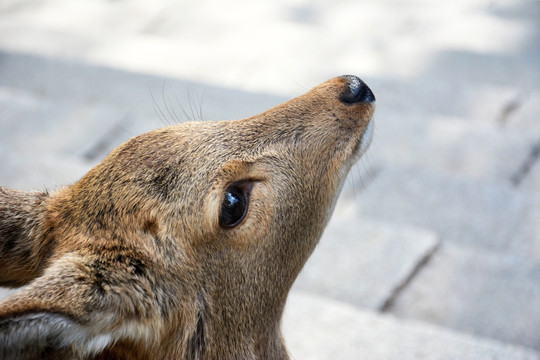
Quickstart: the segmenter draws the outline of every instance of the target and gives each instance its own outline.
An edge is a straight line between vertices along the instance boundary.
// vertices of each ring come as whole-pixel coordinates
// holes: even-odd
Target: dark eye
[[[242,184],[232,185],[228,187],[224,194],[221,207],[221,212],[219,222],[222,227],[227,228],[232,228],[239,224],[244,218],[247,212],[249,200],[249,191],[251,187],[250,183],[244,183]]]

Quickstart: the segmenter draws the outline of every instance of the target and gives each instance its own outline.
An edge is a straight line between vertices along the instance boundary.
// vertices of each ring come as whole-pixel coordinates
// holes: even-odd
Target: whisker
[[[364,154],[366,155],[362,158],[362,165],[364,169],[364,173],[366,174],[369,183],[373,182],[374,180],[373,166],[371,164],[370,159],[368,154]]]
[[[190,92],[188,88],[188,104],[193,118],[197,120],[197,115],[195,111],[194,106],[193,100]]]
[[[180,106],[181,110],[185,117],[185,120],[183,121],[193,121],[193,120],[186,111],[185,107],[182,104],[178,96],[175,96],[178,106]]]
[[[165,95],[165,85],[166,81],[164,80],[162,84],[162,99],[165,107],[170,117],[173,124],[175,123],[179,123],[180,121],[180,119],[176,116],[175,118],[175,113],[173,116],[174,108],[172,112],[167,102]]]
[[[358,174],[360,181],[361,188],[363,191],[366,187],[366,184],[363,177],[358,164],[355,165],[355,166],[357,174]]]
[[[172,111],[175,117],[175,119],[177,124],[182,123],[183,121],[180,117],[176,111],[174,106],[171,106]]]
[[[206,90],[206,88],[203,88],[202,96],[200,97],[199,106],[199,114],[200,120],[204,120],[203,111],[203,103]]]
[[[156,114],[164,126],[169,126],[171,125],[168,121],[164,113],[161,108],[157,102],[151,89],[149,85],[148,88],[150,95],[152,99],[153,107]]]
[[[353,178],[354,177],[354,173],[350,173],[353,175],[349,177],[348,177],[350,182],[350,186],[352,187],[353,196],[353,200],[355,200],[357,199],[356,190],[355,182]]]

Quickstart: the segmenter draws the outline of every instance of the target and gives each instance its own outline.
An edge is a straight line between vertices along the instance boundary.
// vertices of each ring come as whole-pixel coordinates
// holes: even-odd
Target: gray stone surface
[[[122,120],[123,114],[112,107],[89,102],[80,102],[69,99],[55,98],[46,92],[47,96],[36,96],[36,91],[25,89],[23,97],[27,101],[13,101],[8,97],[0,101],[0,105],[4,111],[0,124],[4,130],[0,134],[0,141],[3,146],[13,149],[19,149],[29,154],[38,156],[44,153],[63,153],[78,156],[83,156],[89,147],[98,139],[107,135]],[[2,87],[4,81],[0,81]]]
[[[540,262],[513,255],[464,247],[448,243],[441,246],[430,261],[396,300],[390,312],[400,318],[417,319],[492,338],[502,341],[540,349],[540,266]]]
[[[443,116],[439,114],[395,114],[382,108],[377,115],[378,120],[376,127],[376,136],[369,156],[376,165],[423,168],[444,174],[468,176],[475,179],[489,181],[508,181],[518,169],[520,163],[528,156],[531,146],[540,140],[540,131],[523,130],[502,126],[495,121],[484,121],[472,118]]]
[[[540,160],[539,158],[531,168],[529,174],[525,177],[523,182],[521,186],[531,193],[538,194],[540,194]]]
[[[375,360],[507,360],[539,360],[540,355],[534,351],[443,329],[438,327],[417,322],[401,321],[389,316],[384,316],[337,302],[301,293],[292,293],[288,301],[283,322],[284,336],[292,354],[292,359],[329,360],[337,359],[348,360],[366,359]]]
[[[16,292],[18,290],[14,289],[0,288],[0,300]]]
[[[328,225],[319,244],[296,281],[294,288],[347,302],[359,306],[376,310],[382,308],[400,287],[404,285],[417,266],[434,251],[438,243],[436,234],[421,229],[378,222],[365,218],[360,219],[335,216]]]
[[[510,104],[509,111],[508,118],[506,124],[509,128],[524,131],[531,131],[537,134],[540,134],[540,123],[539,119],[540,109],[540,92],[531,90],[527,90],[517,94],[514,102]]]
[[[0,143],[16,151],[23,150],[30,156],[55,152],[101,160],[113,148],[130,138],[150,130],[190,119],[198,119],[211,120],[224,120],[242,118],[256,114],[283,101],[282,97],[250,93],[203,84],[106,68],[72,61],[0,52],[0,104],[4,110],[0,119],[0,124],[3,130],[0,134]]]
[[[155,3],[133,0],[112,3],[106,0],[82,1],[45,0],[38,3],[7,0],[0,5],[0,45],[7,50],[83,60],[140,72],[153,73],[241,89],[291,95],[337,74],[353,72],[403,85],[399,93],[381,97],[382,105],[401,99],[410,108],[421,103],[423,108],[437,109],[441,106],[468,111],[469,105],[475,103],[475,93],[466,91],[471,84],[494,83],[509,86],[538,87],[540,51],[538,36],[539,5],[534,1],[513,1],[457,0],[442,6],[438,3],[381,1],[372,3],[344,0],[329,2],[277,1],[259,4],[233,0],[226,3],[216,0],[200,2],[165,0]],[[418,94],[411,85],[421,82],[423,91]],[[378,86],[376,93],[381,95],[386,89]]]
[[[76,181],[86,174],[91,168],[93,163],[84,161],[78,157],[56,154],[31,154],[21,149],[19,151],[0,145],[0,153],[3,157],[0,161],[0,186],[5,186],[21,190],[53,190],[59,187],[70,184]]]
[[[538,234],[524,234],[523,230],[527,228],[532,220],[529,215],[534,209],[538,199],[513,187],[510,183],[481,182],[462,176],[446,176],[426,170],[389,168],[380,173],[369,187],[356,198],[360,216],[367,216],[399,224],[410,224],[437,232],[442,239],[465,245],[473,245],[503,251],[511,251],[525,255],[538,256]]]

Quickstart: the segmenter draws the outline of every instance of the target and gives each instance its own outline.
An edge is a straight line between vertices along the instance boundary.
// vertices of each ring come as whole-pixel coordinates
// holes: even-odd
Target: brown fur
[[[289,289],[317,243],[328,220],[342,182],[358,153],[374,109],[373,102],[345,103],[341,97],[350,90],[347,78],[339,77],[323,83],[306,94],[248,119],[223,122],[190,122],[153,131],[134,138],[119,147],[78,182],[52,193],[28,193],[0,188],[0,285],[26,287],[0,303],[0,357],[13,358],[174,359],[288,359],[280,331],[280,320]],[[223,194],[228,185],[240,180],[248,180],[253,184],[247,216],[240,225],[230,229],[221,227],[218,222]]]

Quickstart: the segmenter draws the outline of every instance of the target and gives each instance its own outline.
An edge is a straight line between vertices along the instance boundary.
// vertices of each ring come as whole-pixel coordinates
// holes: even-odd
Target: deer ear
[[[127,306],[95,283],[93,263],[81,257],[70,255],[54,262],[42,276],[36,279],[26,287],[0,302],[0,359],[34,359],[85,358],[95,355],[130,333],[121,320],[122,315],[130,316]]]
[[[86,343],[88,347],[94,347],[90,350],[101,350],[99,344],[90,344],[95,341],[84,327],[65,315],[51,313],[44,309],[35,313],[29,312],[21,312],[0,317],[0,358],[8,360],[41,359],[68,358],[75,355],[75,350],[71,345],[75,343],[81,344]],[[101,343],[106,345],[106,341]]]
[[[26,192],[0,187],[0,270],[0,286],[12,286],[16,287],[24,285],[39,275],[42,270],[44,258],[48,252],[50,239],[42,235],[47,232],[43,223],[46,216],[46,210],[49,194],[38,192]]]

